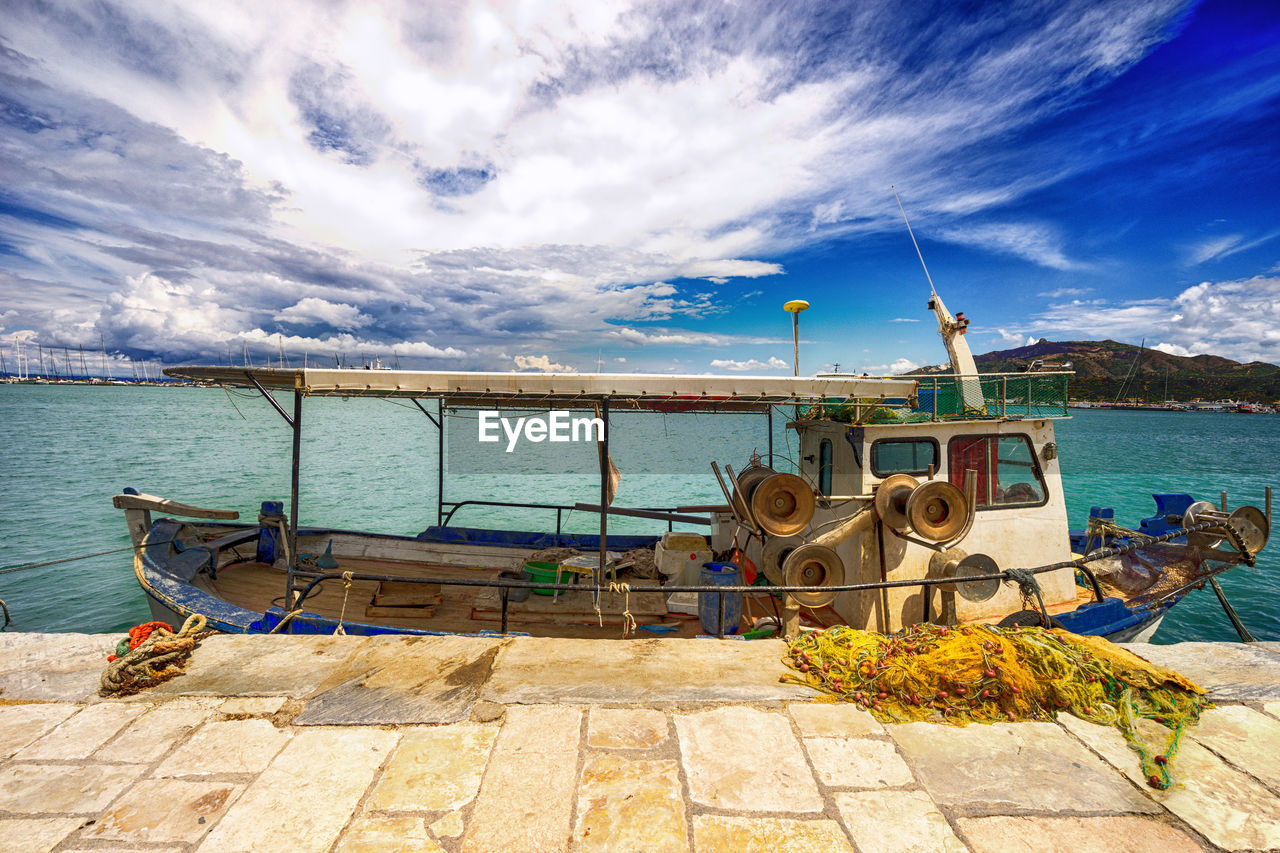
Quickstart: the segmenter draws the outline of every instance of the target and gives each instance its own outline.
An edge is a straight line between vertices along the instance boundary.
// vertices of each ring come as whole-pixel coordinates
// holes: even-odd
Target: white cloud
[[[905,357],[900,357],[888,364],[870,365],[864,365],[855,372],[873,375],[900,375],[919,368],[923,365]]]
[[[660,330],[644,331],[629,327],[612,328],[606,333],[609,337],[625,343],[640,345],[691,346],[724,346],[734,344],[754,344],[777,343],[778,339],[695,332],[680,330]]]
[[[668,282],[688,277],[721,283],[783,273],[779,264],[758,260],[836,234],[901,227],[884,194],[885,175],[913,175],[909,206],[936,220],[932,232],[1062,270],[1075,267],[1062,236],[1040,224],[976,225],[959,221],[1095,164],[1089,157],[1043,171],[965,157],[1076,101],[1145,55],[1183,8],[1171,0],[1098,10],[1052,5],[1030,22],[992,7],[951,23],[924,9],[858,3],[831,41],[810,38],[830,23],[821,4],[777,10],[748,3],[685,7],[572,0],[551,4],[275,3],[68,2],[56,8],[19,0],[7,5],[0,96],[10,102],[0,178],[8,196],[66,221],[14,223],[16,254],[0,256],[4,300],[47,340],[112,335],[111,346],[184,358],[216,355],[226,343],[279,334],[302,341],[367,344],[384,351],[400,344],[489,367],[517,345],[561,349],[600,339],[665,346],[771,343],[770,339],[680,329],[639,331],[626,325],[713,314],[735,304],[733,293],[687,294]]]
[[[527,370],[551,373],[577,373],[575,369],[569,366],[551,361],[548,355],[538,355],[536,356],[514,356],[514,362],[519,370]]]
[[[1157,351],[1172,355],[1186,357],[1198,354],[1180,345],[1161,342],[1149,348]]]
[[[900,323],[915,323],[920,321],[916,318],[904,318],[899,317],[891,319],[891,322]]]
[[[1252,239],[1248,239],[1242,234],[1228,234],[1206,239],[1188,247],[1186,251],[1186,261],[1190,266],[1224,258],[1255,248],[1280,236],[1280,228]]]
[[[1039,292],[1036,296],[1053,299],[1059,299],[1068,296],[1082,296],[1092,291],[1092,288],[1067,287],[1063,287],[1052,290]]]
[[[1063,239],[1055,228],[1042,224],[1015,223],[992,223],[943,229],[938,236],[951,242],[979,246],[988,250],[1019,257],[1039,265],[1060,270],[1081,269],[1087,265],[1068,258],[1063,248]]]
[[[1015,346],[1021,345],[1022,338],[1022,334],[1016,331],[1010,332],[1003,328],[998,328],[995,333],[1003,343]]]
[[[1151,299],[1088,305],[1055,306],[1033,318],[1032,328],[1044,334],[1070,335],[1090,339],[1110,338],[1130,342],[1142,339],[1160,340],[1164,352],[1210,353],[1242,361],[1260,360],[1280,364],[1280,277],[1256,276],[1251,278],[1224,282],[1204,282],[1185,289],[1172,299]]]
[[[306,297],[295,304],[284,309],[273,316],[275,320],[294,323],[322,323],[344,331],[348,331],[369,325],[374,319],[361,313],[357,307],[346,303],[335,303],[315,297]]]
[[[737,372],[764,370],[778,370],[790,368],[791,365],[779,358],[772,356],[766,361],[761,361],[753,358],[746,360],[729,360],[723,359],[711,360],[710,365],[715,368]]]

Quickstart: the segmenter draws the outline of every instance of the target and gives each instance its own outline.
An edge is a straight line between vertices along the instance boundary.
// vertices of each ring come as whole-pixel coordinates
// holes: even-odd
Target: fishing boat
[[[256,521],[240,521],[235,511],[196,507],[129,489],[115,497],[135,547],[134,570],[156,618],[176,623],[197,612],[218,630],[232,632],[460,634],[517,633],[557,637],[608,638],[633,633],[752,635],[842,624],[888,633],[916,623],[1053,624],[1118,641],[1146,640],[1188,591],[1216,582],[1216,574],[1253,562],[1269,537],[1270,511],[1197,502],[1188,495],[1157,495],[1157,514],[1131,530],[1117,525],[1113,513],[1099,506],[1073,542],[1068,526],[1054,423],[1068,416],[1068,370],[979,375],[965,337],[969,320],[950,313],[931,288],[930,306],[949,357],[951,373],[913,377],[774,377],[500,373],[220,366],[171,367],[166,375],[199,384],[256,390],[293,433],[290,502],[265,501]],[[446,499],[445,465],[437,464],[436,522],[414,537],[300,525],[299,458],[306,399],[324,397],[410,400],[437,432],[437,460],[443,460],[448,429],[477,429],[477,411],[545,414],[553,423],[583,412],[599,463],[599,478],[574,505]],[[609,434],[635,412],[758,413],[765,422],[769,452],[745,461],[721,459],[714,434],[705,436],[706,464],[718,481],[724,501],[708,504],[675,494],[668,507],[614,507]],[[536,531],[456,524],[458,513],[508,512],[514,507],[544,511],[548,523]],[[799,439],[798,465],[791,471],[775,469],[773,420],[780,415]],[[609,532],[611,517],[649,518],[668,529],[641,536]],[[561,520],[571,510],[598,515],[598,533],[565,533]]]

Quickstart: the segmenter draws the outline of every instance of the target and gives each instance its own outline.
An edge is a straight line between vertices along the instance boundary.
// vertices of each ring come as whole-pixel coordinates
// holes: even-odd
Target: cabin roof
[[[166,375],[202,384],[284,391],[300,390],[307,396],[437,398],[452,406],[556,408],[584,408],[608,398],[611,406],[668,411],[764,411],[777,404],[856,403],[872,404],[887,400],[910,400],[916,393],[917,381],[905,378],[839,377],[830,378],[692,375],[412,371],[361,369],[263,368],[224,366],[167,367]]]

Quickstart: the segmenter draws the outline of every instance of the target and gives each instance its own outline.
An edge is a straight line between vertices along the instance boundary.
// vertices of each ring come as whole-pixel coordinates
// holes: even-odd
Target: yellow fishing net
[[[784,662],[796,671],[782,675],[781,680],[806,685],[864,706],[881,722],[937,721],[960,725],[983,722],[1054,719],[1064,709],[1083,719],[1117,727],[1140,758],[1149,785],[1162,790],[1173,784],[1169,764],[1177,753],[1185,726],[1197,721],[1202,710],[1212,706],[1198,686],[1170,670],[1152,664],[1100,638],[1081,636],[1057,629],[971,625],[954,628],[921,623],[889,636],[840,626],[787,639],[788,649]],[[1171,730],[1167,741],[1159,753],[1137,733],[1137,720],[1149,719]]]

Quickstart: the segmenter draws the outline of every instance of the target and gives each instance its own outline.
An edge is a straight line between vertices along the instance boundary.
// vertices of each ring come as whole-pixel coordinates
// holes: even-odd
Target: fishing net
[[[1152,664],[1100,638],[1081,636],[1057,629],[971,625],[954,628],[921,623],[889,636],[840,626],[791,638],[783,662],[794,669],[779,680],[805,685],[866,707],[881,722],[935,721],[956,724],[1053,719],[1064,709],[1087,721],[1116,727],[1139,757],[1147,783],[1162,791],[1173,783],[1169,765],[1177,753],[1185,727],[1196,722],[1204,709],[1212,707],[1201,688],[1174,672]],[[1138,733],[1137,723],[1146,718],[1170,730],[1163,749],[1158,750]]]

